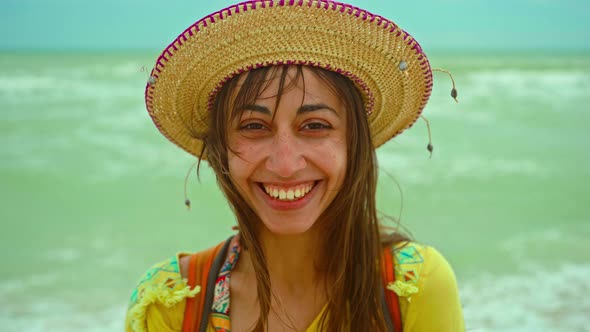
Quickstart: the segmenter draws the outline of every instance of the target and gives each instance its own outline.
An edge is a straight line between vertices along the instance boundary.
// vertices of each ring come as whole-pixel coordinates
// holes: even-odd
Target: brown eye
[[[265,126],[263,124],[259,123],[248,123],[240,127],[240,130],[260,130],[265,129]]]
[[[312,130],[330,129],[332,127],[330,126],[320,122],[310,122],[312,123],[308,123],[303,126],[303,129]]]

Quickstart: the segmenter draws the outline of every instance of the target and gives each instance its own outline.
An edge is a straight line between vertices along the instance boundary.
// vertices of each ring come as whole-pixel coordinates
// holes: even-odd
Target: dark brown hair
[[[320,331],[386,331],[381,300],[382,285],[380,260],[383,242],[381,238],[376,206],[377,164],[362,96],[352,81],[337,73],[314,67],[306,67],[335,94],[341,98],[347,111],[346,145],[348,146],[346,172],[343,184],[333,201],[322,214],[318,221],[325,239],[314,266],[328,275],[331,282],[325,285],[328,303],[320,322]],[[260,316],[253,330],[260,331],[266,330],[266,324],[271,306],[271,285],[264,252],[259,240],[257,231],[262,224],[260,219],[240,194],[231,179],[228,169],[228,130],[232,122],[240,115],[241,105],[253,103],[267,87],[272,78],[280,78],[277,94],[277,105],[281,95],[293,85],[303,79],[303,66],[274,66],[256,69],[230,79],[217,94],[209,118],[209,131],[204,140],[208,160],[216,175],[218,183],[229,202],[237,218],[242,244],[249,250],[256,276],[258,301],[260,306]],[[296,67],[296,77],[287,81],[287,71],[292,67]],[[389,237],[387,245],[403,239],[399,236]]]

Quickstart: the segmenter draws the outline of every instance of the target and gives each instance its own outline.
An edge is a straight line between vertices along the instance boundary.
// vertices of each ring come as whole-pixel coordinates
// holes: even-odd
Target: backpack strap
[[[385,303],[383,305],[386,323],[392,327],[394,332],[401,332],[403,331],[400,308],[397,294],[395,292],[387,290],[387,285],[392,282],[395,282],[395,274],[394,261],[391,247],[387,247],[383,252],[382,267],[383,292],[384,292],[382,299]]]
[[[195,297],[187,298],[186,302],[182,332],[195,332],[206,331],[209,319],[208,318],[211,310],[215,281],[220,268],[224,261],[230,241],[233,236],[226,241],[222,242],[216,246],[194,254],[189,258],[188,275],[188,286],[192,289],[198,285],[201,286],[201,291]]]
[[[194,254],[190,257],[188,269],[188,284],[191,289],[200,284],[203,289],[195,296],[186,300],[186,304],[182,332],[205,332],[208,324],[211,308],[215,283],[220,268],[224,261],[230,241],[234,237],[230,237],[227,241],[221,243],[216,246]],[[382,293],[382,303],[385,316],[386,324],[396,332],[403,332],[401,315],[397,293],[385,290],[389,282],[395,282],[395,276],[394,261],[390,246],[383,251],[382,268],[382,278],[383,282]]]

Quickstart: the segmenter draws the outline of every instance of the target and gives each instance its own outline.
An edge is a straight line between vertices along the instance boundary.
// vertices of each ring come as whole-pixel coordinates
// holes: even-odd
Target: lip
[[[263,188],[262,183],[258,182],[255,183],[258,193],[266,203],[268,205],[273,209],[281,211],[297,210],[305,206],[315,195],[318,187],[321,185],[323,181],[319,180],[313,182],[313,186],[311,190],[303,197],[296,200],[290,201],[282,201],[271,197],[265,192]],[[301,181],[303,182],[285,184],[285,183],[280,184],[272,183],[273,186],[284,187],[286,188],[296,186],[302,184],[308,183],[311,181]],[[270,182],[265,184],[271,184]]]
[[[309,180],[307,181],[302,181],[285,183],[275,182],[256,182],[257,184],[262,185],[264,184],[278,187],[287,188],[298,186],[300,185],[311,184],[315,185],[320,180]]]

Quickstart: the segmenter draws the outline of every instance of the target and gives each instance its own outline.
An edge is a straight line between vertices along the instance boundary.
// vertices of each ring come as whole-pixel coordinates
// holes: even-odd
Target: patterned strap
[[[217,257],[221,255],[227,248],[229,240],[220,243],[216,246],[194,254],[190,257],[188,269],[188,286],[192,289],[198,285],[201,285],[201,291],[194,297],[187,299],[184,315],[183,327],[182,332],[196,332],[200,329],[201,325],[206,326],[203,322],[203,318],[209,316],[209,310],[203,310],[207,308],[207,298],[212,298],[212,291],[209,286],[210,285],[209,278],[210,271],[217,271],[218,269],[212,267],[214,261],[218,261]]]
[[[391,248],[387,247],[383,252],[382,267],[382,279],[384,284],[383,288],[385,291],[385,301],[387,305],[388,311],[384,314],[390,314],[394,329],[395,332],[402,332],[403,330],[401,319],[401,314],[399,306],[398,296],[395,292],[387,290],[387,285],[392,282],[395,282],[395,275],[394,262]]]
[[[214,247],[194,254],[190,257],[188,271],[188,284],[192,289],[197,285],[202,285],[201,291],[194,298],[187,298],[182,332],[198,332],[206,326],[202,320],[203,317],[208,317],[209,315],[213,294],[214,280],[228,248],[231,238]],[[391,320],[395,332],[402,332],[403,330],[397,293],[387,290],[387,285],[391,282],[395,282],[395,273],[393,255],[389,247],[383,251],[382,268],[382,275],[384,294],[387,309],[385,314],[390,316],[385,319]]]

